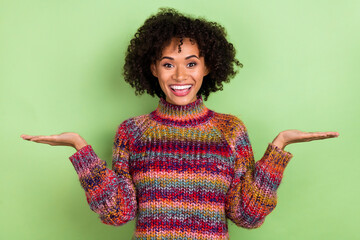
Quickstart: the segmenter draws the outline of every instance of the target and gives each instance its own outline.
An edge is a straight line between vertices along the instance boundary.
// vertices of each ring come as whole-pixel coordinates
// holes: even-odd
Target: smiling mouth
[[[171,85],[169,86],[174,95],[179,96],[183,96],[187,95],[190,91],[192,87],[192,85]]]

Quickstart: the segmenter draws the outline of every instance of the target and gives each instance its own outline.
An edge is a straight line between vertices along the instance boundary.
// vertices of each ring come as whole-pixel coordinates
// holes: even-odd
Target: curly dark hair
[[[232,44],[227,41],[225,29],[219,23],[206,21],[205,19],[186,16],[171,8],[160,8],[158,13],[149,17],[140,28],[136,32],[128,47],[123,68],[125,81],[129,83],[135,90],[136,95],[142,94],[146,92],[152,96],[156,95],[165,99],[165,95],[161,89],[157,78],[153,76],[149,66],[161,58],[162,51],[166,45],[170,43],[172,38],[189,38],[197,43],[200,52],[200,56],[204,56],[205,64],[210,71],[205,77],[198,94],[203,96],[206,101],[211,91],[215,92],[219,90],[223,90],[223,82],[228,82],[236,75],[237,71],[236,66],[242,67],[242,64],[235,58],[236,52]],[[179,46],[179,51],[181,51],[181,40]]]

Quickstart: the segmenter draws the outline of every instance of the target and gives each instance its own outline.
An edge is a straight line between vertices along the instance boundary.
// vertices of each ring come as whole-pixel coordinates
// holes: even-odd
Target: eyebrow
[[[200,58],[195,55],[191,55],[189,56],[188,56],[184,59],[187,60],[191,58],[194,57],[198,59]],[[164,59],[174,60],[174,58],[166,56],[165,56],[161,58],[160,61]]]

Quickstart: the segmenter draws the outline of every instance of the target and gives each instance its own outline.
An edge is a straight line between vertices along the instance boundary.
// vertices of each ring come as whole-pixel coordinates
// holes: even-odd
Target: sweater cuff
[[[269,160],[268,161],[268,164],[272,166],[273,170],[280,172],[283,172],[290,160],[293,156],[291,153],[281,149],[271,143],[269,143],[268,147],[265,153],[265,159]]]
[[[81,172],[84,169],[88,169],[92,163],[96,161],[98,158],[97,156],[90,145],[87,145],[77,151],[76,153],[69,157],[69,158],[73,165],[77,173]]]

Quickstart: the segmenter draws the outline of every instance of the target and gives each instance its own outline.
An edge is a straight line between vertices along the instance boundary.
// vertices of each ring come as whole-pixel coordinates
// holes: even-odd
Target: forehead
[[[195,55],[199,56],[199,51],[197,43],[189,38],[172,38],[172,40],[166,45],[165,46],[162,51],[162,56],[171,55]]]

